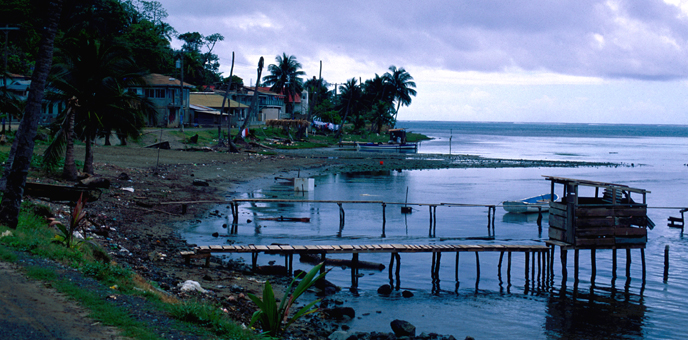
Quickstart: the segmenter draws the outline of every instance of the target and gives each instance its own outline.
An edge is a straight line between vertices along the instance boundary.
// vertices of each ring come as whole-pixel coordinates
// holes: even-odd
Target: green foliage
[[[82,222],[86,214],[85,209],[86,202],[83,198],[83,193],[71,211],[67,226],[58,221],[52,221],[49,226],[56,226],[61,234],[55,235],[54,242],[63,244],[68,248],[77,246],[83,241],[75,241],[75,233],[80,231]]]
[[[326,99],[316,106],[314,110],[313,115],[323,122],[327,122],[335,124],[340,124],[342,119],[334,104],[332,100]]]
[[[127,268],[122,267],[118,265],[114,265],[109,263],[93,262],[87,262],[82,264],[81,271],[84,275],[95,278],[99,281],[109,284],[117,284],[121,286],[127,286],[133,274],[133,272]]]
[[[0,260],[7,262],[14,262],[16,261],[18,257],[17,256],[13,251],[8,248],[4,246],[0,245]]]
[[[221,307],[207,303],[196,301],[188,301],[178,304],[172,304],[168,306],[168,310],[173,317],[179,320],[201,326],[206,328],[216,335],[225,338],[240,340],[245,339],[258,339],[262,338],[243,328],[234,322],[228,319],[226,314],[222,311]]]
[[[315,276],[323,265],[322,263],[317,265],[303,277],[298,286],[291,292],[293,286],[297,279],[295,277],[287,288],[279,306],[277,304],[272,287],[268,280],[265,284],[262,299],[252,294],[248,294],[249,298],[258,306],[259,310],[254,313],[251,320],[251,327],[256,321],[260,321],[263,330],[269,335],[277,337],[281,335],[293,322],[304,316],[318,311],[312,307],[321,300],[316,300],[306,305],[297,311],[293,316],[289,317],[291,307],[301,295],[317,281],[325,276],[326,272],[319,275]]]

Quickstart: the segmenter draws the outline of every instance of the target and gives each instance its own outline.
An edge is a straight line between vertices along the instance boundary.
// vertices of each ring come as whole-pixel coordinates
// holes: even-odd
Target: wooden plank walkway
[[[480,269],[479,252],[500,252],[498,268],[501,274],[502,259],[505,253],[509,254],[507,272],[510,278],[511,254],[515,252],[525,253],[525,274],[527,283],[529,270],[534,283],[537,257],[537,276],[545,283],[545,277],[551,275],[552,269],[549,253],[550,247],[545,245],[470,245],[410,244],[380,244],[358,245],[252,245],[215,245],[194,247],[193,251],[180,252],[188,264],[192,258],[205,258],[205,263],[208,267],[211,253],[250,253],[252,257],[252,267],[256,270],[258,253],[285,255],[285,267],[289,276],[293,271],[293,254],[318,255],[324,263],[328,254],[352,254],[352,259],[350,263],[352,283],[352,287],[358,287],[359,267],[359,254],[370,253],[387,253],[391,254],[389,270],[390,282],[392,282],[394,262],[396,262],[396,275],[397,287],[399,283],[400,253],[433,253],[431,273],[435,279],[439,277],[440,260],[442,253],[456,253],[455,276],[457,283],[459,275],[458,270],[459,256],[460,252],[474,252],[476,259],[477,276],[480,277]],[[532,266],[530,265],[531,253],[532,253]]]
[[[407,253],[430,252],[486,252],[490,251],[505,252],[547,252],[550,248],[545,245],[448,245],[426,244],[419,245],[399,244],[346,245],[254,245],[215,245],[194,247],[194,254],[227,253],[256,253],[287,254],[291,253],[304,254],[371,253]]]

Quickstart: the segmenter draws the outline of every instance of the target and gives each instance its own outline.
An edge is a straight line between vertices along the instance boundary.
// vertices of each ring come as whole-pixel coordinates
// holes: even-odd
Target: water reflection
[[[574,290],[573,292],[564,290],[551,294],[547,300],[545,327],[547,335],[551,338],[563,339],[606,338],[638,339],[643,338],[643,328],[646,318],[647,307],[645,306],[643,296],[631,294],[627,289],[621,292],[614,290],[596,290],[592,288],[588,292],[584,293]]]

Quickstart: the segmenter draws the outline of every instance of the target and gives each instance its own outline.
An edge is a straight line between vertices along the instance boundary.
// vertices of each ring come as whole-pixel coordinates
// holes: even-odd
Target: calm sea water
[[[456,122],[401,122],[399,126],[436,138],[421,144],[420,153],[469,154],[500,158],[595,161],[623,163],[618,167],[459,169],[334,174],[316,177],[316,190],[306,195],[294,192],[291,186],[278,183],[254,192],[232,197],[299,198],[321,200],[380,200],[389,202],[493,204],[549,192],[549,183],[541,175],[568,177],[617,183],[648,190],[648,214],[658,225],[649,233],[646,251],[647,277],[642,280],[639,250],[632,251],[630,274],[626,276],[626,252],[619,252],[616,276],[612,273],[612,250],[597,251],[597,275],[592,283],[590,253],[581,250],[579,282],[574,286],[572,251],[569,255],[568,280],[562,283],[561,268],[557,251],[553,285],[525,281],[523,254],[514,254],[510,278],[506,278],[506,267],[497,275],[498,253],[482,253],[480,257],[481,273],[477,279],[475,256],[470,253],[460,256],[459,283],[454,278],[454,255],[445,254],[440,265],[440,281],[433,284],[430,271],[431,254],[401,254],[401,289],[414,292],[414,298],[377,296],[376,288],[389,282],[388,271],[362,270],[357,295],[348,290],[351,284],[349,270],[335,268],[328,275],[329,280],[344,288],[336,297],[355,309],[358,317],[347,324],[355,331],[389,331],[390,320],[403,319],[415,324],[418,332],[435,332],[463,338],[468,335],[481,339],[609,338],[632,339],[680,339],[686,337],[683,323],[688,317],[685,293],[688,289],[688,243],[679,230],[666,227],[667,216],[679,216],[678,207],[688,207],[685,192],[688,184],[688,126],[478,123]],[[497,211],[494,240],[487,240],[487,209],[483,207],[437,207],[436,237],[429,237],[429,213],[427,207],[415,208],[411,214],[401,214],[399,206],[387,205],[384,238],[382,234],[382,206],[366,204],[344,204],[345,224],[341,229],[337,204],[281,203],[241,205],[239,233],[228,238],[238,244],[367,244],[390,243],[427,244],[542,244],[547,237],[547,220],[539,230],[535,217],[507,214],[499,207]],[[217,244],[223,241],[209,235],[215,231],[226,235],[225,218],[207,218],[200,223],[190,222],[184,236],[193,244]],[[262,217],[310,217],[310,223],[265,221]],[[389,264],[389,255],[363,254],[361,260]],[[670,246],[669,280],[664,281],[664,250]],[[283,263],[283,257],[260,255],[259,264]],[[297,263],[294,267],[308,269],[308,265]]]

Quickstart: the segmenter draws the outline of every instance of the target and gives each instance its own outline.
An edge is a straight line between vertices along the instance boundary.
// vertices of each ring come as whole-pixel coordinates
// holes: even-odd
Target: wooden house
[[[647,208],[646,195],[649,191],[619,184],[546,176],[546,180],[551,180],[551,190],[552,196],[559,185],[564,186],[560,201],[550,202],[549,217],[549,240],[561,242],[577,248],[644,248],[647,241],[647,227],[655,226],[647,216]]]

